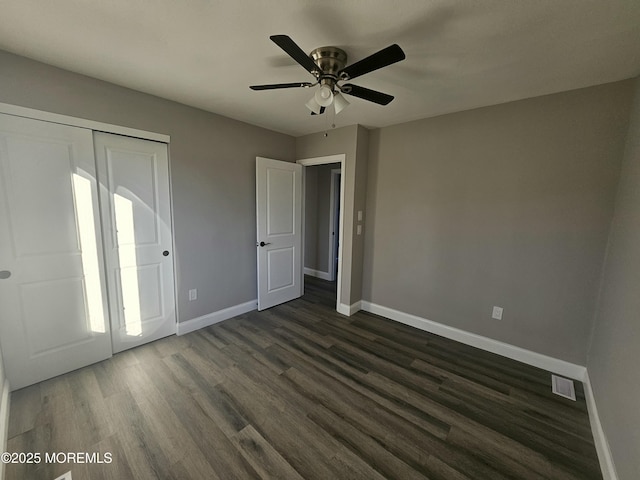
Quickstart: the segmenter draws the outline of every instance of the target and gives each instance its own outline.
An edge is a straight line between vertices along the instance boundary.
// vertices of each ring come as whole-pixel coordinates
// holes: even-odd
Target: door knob
[[[163,251],[162,255],[164,256],[168,256],[169,255],[169,251],[168,250],[164,250],[166,251]]]
[[[7,279],[11,276],[11,272],[7,270],[3,270],[1,271],[0,272],[0,279]]]
[[[264,246],[272,244],[270,242],[266,242],[262,241],[256,246],[264,247]]]

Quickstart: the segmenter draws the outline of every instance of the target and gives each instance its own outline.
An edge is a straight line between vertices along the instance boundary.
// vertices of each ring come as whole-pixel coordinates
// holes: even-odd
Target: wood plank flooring
[[[17,452],[82,452],[113,455],[111,464],[7,464],[6,479],[53,479],[71,469],[74,479],[316,479],[420,479],[443,480],[484,479],[578,480],[601,479],[581,385],[576,382],[577,403],[552,394],[550,373],[362,312],[348,318],[336,314],[333,284],[308,277],[305,297],[265,311],[250,313],[181,337],[170,337],[114,356],[114,358],[12,393],[8,451]]]

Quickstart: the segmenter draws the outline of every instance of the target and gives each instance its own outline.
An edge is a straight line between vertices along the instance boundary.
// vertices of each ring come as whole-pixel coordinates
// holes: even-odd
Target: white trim
[[[356,313],[362,309],[362,301],[358,301],[353,304],[349,305],[343,304],[342,303],[338,305],[337,309],[338,313],[339,313],[346,316],[351,316]]]
[[[585,379],[583,380],[585,396],[594,441],[603,477],[604,480],[617,480],[618,478],[608,441],[604,431],[599,417],[594,394],[588,373],[585,373]]]
[[[304,275],[307,275],[322,279],[324,280],[331,281],[330,274],[330,273],[312,269],[310,268],[304,267]]]
[[[0,408],[0,452],[6,452],[8,443],[8,431],[10,407],[10,386],[9,381],[5,378],[2,388]],[[4,463],[0,461],[0,479],[4,479]]]
[[[311,166],[328,164],[333,163],[340,163],[344,161],[346,156],[345,154],[338,154],[326,156],[309,158],[297,160],[297,163],[303,166]],[[344,168],[344,165],[341,166]]]
[[[168,135],[151,132],[110,124],[53,113],[5,103],[0,103],[0,113],[39,120],[60,124],[84,128],[96,131],[106,132],[165,143],[170,143],[170,136]]]
[[[199,329],[204,328],[231,318],[257,309],[257,299],[210,313],[184,322],[177,323],[177,335],[183,335]]]
[[[180,318],[179,295],[178,288],[178,280],[177,275],[178,269],[177,258],[176,237],[174,228],[175,226],[174,212],[175,212],[174,206],[173,185],[173,172],[170,148],[167,148],[168,169],[169,191],[170,226],[171,236],[171,254],[173,266],[173,279],[174,287],[173,296],[176,322],[175,331],[177,335],[178,321]]]
[[[342,284],[343,280],[342,275],[343,271],[344,247],[344,210],[346,190],[345,182],[346,174],[346,154],[339,154],[327,156],[310,158],[297,160],[303,167],[316,165],[320,165],[332,163],[340,163],[341,167],[340,196],[339,233],[338,265],[336,310],[340,313],[347,315],[343,307],[349,308],[341,303],[342,297]],[[304,230],[304,203],[303,205],[303,232]],[[351,277],[345,279],[349,284],[351,281]],[[304,237],[303,239],[303,259],[304,257]],[[348,257],[351,258],[351,250]]]
[[[442,324],[426,319],[366,301],[362,301],[362,310],[376,314],[429,332],[509,358],[555,373],[583,382],[586,377],[586,367],[568,362],[541,354],[499,341]]]

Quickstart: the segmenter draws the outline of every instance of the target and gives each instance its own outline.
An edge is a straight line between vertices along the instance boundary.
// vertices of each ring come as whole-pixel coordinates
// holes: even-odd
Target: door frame
[[[342,282],[350,282],[350,278],[343,278],[344,240],[344,218],[345,184],[346,154],[336,154],[327,156],[315,157],[297,160],[297,163],[303,165],[302,174],[302,183],[303,187],[302,198],[302,258],[304,259],[304,250],[305,240],[304,236],[305,228],[305,201],[306,167],[336,163],[340,163],[340,169],[341,173],[340,180],[340,198],[339,231],[338,266],[336,303],[336,310],[340,313]],[[300,270],[300,279],[304,287],[304,262],[302,262],[302,266]]]

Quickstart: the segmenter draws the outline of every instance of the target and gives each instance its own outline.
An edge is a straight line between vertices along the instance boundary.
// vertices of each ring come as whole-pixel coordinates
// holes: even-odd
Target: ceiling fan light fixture
[[[327,107],[333,102],[334,95],[330,86],[325,84],[326,85],[321,85],[319,89],[315,91],[314,99],[320,106]]]
[[[334,115],[340,112],[350,104],[342,94],[350,95],[380,105],[387,105],[395,98],[391,95],[348,83],[339,86],[339,82],[344,82],[393,64],[406,58],[404,52],[398,45],[394,44],[345,67],[347,60],[347,55],[345,51],[335,46],[328,46],[316,48],[308,55],[287,35],[271,35],[270,39],[309,73],[315,77],[315,83],[303,82],[257,85],[249,86],[253,90],[267,90],[297,88],[301,87],[308,88],[320,85],[312,97],[306,104],[307,108],[315,115],[323,114],[327,108],[334,104]]]
[[[344,96],[338,92],[334,95],[334,104],[335,112],[336,114],[340,113],[343,109],[349,106],[350,104]]]
[[[305,105],[310,111],[316,114],[320,114],[321,109],[322,107],[316,100],[314,95]]]

